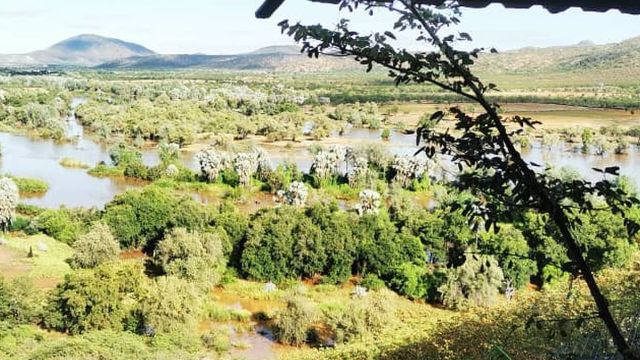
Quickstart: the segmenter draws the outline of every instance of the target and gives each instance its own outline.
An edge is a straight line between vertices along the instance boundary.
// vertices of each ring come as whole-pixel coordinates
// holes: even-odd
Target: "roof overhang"
[[[474,8],[483,8],[493,3],[498,3],[508,8],[526,9],[538,5],[543,7],[552,13],[556,13],[564,11],[572,7],[580,8],[585,11],[600,12],[605,12],[609,10],[617,10],[623,13],[632,14],[640,14],[640,0],[621,0],[617,1],[587,0],[497,0],[493,1],[489,0],[458,0],[459,6]],[[284,0],[265,0],[261,7],[256,12],[256,17],[261,18],[268,18],[283,4]],[[416,0],[420,3],[430,5],[442,5],[446,0]],[[315,2],[334,4],[339,4],[342,0],[309,0]],[[378,0],[381,2],[388,2],[393,0]]]

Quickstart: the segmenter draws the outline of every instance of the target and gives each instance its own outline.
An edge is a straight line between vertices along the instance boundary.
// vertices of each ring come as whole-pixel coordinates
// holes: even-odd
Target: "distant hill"
[[[0,55],[0,64],[5,65],[62,65],[85,66],[93,66],[118,59],[126,58],[134,56],[146,56],[155,54],[154,52],[140,45],[124,41],[117,39],[88,34],[84,34],[69,38],[53,45],[45,50],[40,50],[25,54],[4,55]]]
[[[209,69],[232,70],[276,70],[286,72],[328,71],[358,68],[358,64],[349,59],[335,57],[323,56],[318,59],[310,59],[305,54],[301,54],[297,46],[273,46],[264,48],[248,53],[232,55],[209,55],[195,54],[165,55],[159,54],[148,56],[139,56],[115,60],[100,65],[96,68],[108,70],[143,69]]]
[[[247,53],[231,55],[180,54],[158,54],[140,45],[116,39],[92,35],[79,35],[58,43],[46,49],[25,54],[11,55],[0,55],[0,66],[19,66],[64,65],[91,67],[108,70],[145,69],[170,70],[177,69],[264,70],[290,72],[349,70],[362,68],[358,63],[349,58],[322,56],[318,59],[309,59],[305,54],[301,54],[298,46],[269,46]],[[587,72],[595,76],[617,74],[626,78],[630,76],[640,75],[640,36],[619,43],[598,45],[585,40],[576,45],[544,48],[527,48],[496,54],[482,54],[474,66],[481,74],[500,75],[546,73]]]
[[[635,37],[622,42],[602,45],[596,45],[588,41],[584,41],[572,46],[550,47],[546,48],[528,48],[491,55],[482,55],[476,65],[477,69],[492,73],[545,72],[554,72],[599,70],[620,68],[629,69],[640,68],[640,37]]]

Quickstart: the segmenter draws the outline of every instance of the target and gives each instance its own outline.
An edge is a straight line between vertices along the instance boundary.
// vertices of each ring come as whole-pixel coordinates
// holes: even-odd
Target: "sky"
[[[276,24],[283,19],[310,24],[334,25],[341,16],[337,6],[298,0],[287,0],[271,19],[256,19],[254,13],[262,1],[258,0],[74,0],[0,0],[0,53],[23,53],[45,48],[68,37],[85,33],[101,35],[138,43],[160,53],[195,53],[218,54],[240,53],[271,45],[292,44],[291,40],[281,34]],[[474,39],[474,46],[507,50],[531,46],[540,47],[575,44],[585,39],[600,44],[620,41],[640,35],[640,16],[624,15],[615,10],[604,13],[588,13],[574,8],[557,15],[538,7],[526,10],[505,9],[500,5],[492,5],[484,9],[463,9],[461,30],[470,33]],[[384,31],[391,27],[393,20],[391,16],[370,17],[362,13],[354,18],[354,25],[360,30]],[[402,39],[404,47],[411,48],[413,42]]]

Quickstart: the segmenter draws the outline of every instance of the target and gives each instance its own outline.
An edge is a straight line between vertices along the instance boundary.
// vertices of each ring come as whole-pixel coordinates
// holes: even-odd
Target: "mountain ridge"
[[[154,69],[160,70],[185,69],[258,70],[303,72],[359,69],[360,65],[349,58],[322,56],[318,59],[309,59],[305,54],[301,54],[298,45],[277,45],[260,48],[253,51],[239,54],[220,55],[198,54],[160,54],[138,44],[117,39],[90,34],[81,34],[56,43],[44,50],[39,50],[24,54],[0,55],[0,65],[28,65],[35,66],[58,65],[89,67],[106,70],[121,70]],[[625,67],[640,67],[640,35],[620,42],[598,45],[588,41],[583,41],[574,45],[539,48],[530,47],[502,52],[497,54],[482,54],[474,66],[477,70],[500,73],[541,72],[549,71],[556,72]]]
[[[43,50],[38,50],[23,54],[16,54],[0,55],[0,64],[11,65],[60,65],[83,66],[93,66],[116,59],[137,56],[152,55],[156,53],[141,45],[114,38],[101,36],[93,34],[81,34],[60,41]]]

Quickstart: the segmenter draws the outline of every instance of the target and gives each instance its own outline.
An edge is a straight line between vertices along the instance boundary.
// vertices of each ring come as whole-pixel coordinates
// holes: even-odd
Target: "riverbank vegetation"
[[[402,358],[420,356],[482,358],[499,351],[528,358],[546,358],[551,354],[575,351],[567,344],[600,331],[598,322],[586,320],[586,327],[567,322],[561,333],[548,324],[565,317],[588,317],[592,309],[580,280],[571,277],[571,267],[544,215],[526,211],[515,218],[520,220],[499,224],[499,231],[470,227],[463,212],[464,204],[479,200],[471,193],[457,191],[455,182],[437,180],[435,164],[416,163],[413,157],[394,157],[370,151],[334,147],[317,150],[310,173],[303,173],[292,164],[272,169],[259,151],[233,154],[213,148],[201,150],[199,173],[179,167],[176,145],[164,144],[160,164],[150,168],[142,164],[138,151],[128,145],[116,146],[112,152],[112,166],[128,176],[143,176],[152,184],[117,196],[101,210],[73,209],[41,209],[21,205],[5,250],[26,268],[22,275],[48,285],[46,293],[36,288],[25,293],[22,280],[4,280],[1,295],[9,299],[11,317],[5,319],[0,351],[7,356],[83,358],[90,353],[123,358],[135,352],[151,358],[163,353],[192,359],[207,354],[243,353],[257,328],[285,346],[273,351],[287,358]],[[637,239],[628,239],[623,218],[603,211],[592,215],[574,213],[582,224],[577,235],[622,319],[630,316],[638,298],[627,287],[637,283]],[[178,189],[226,188],[218,202],[202,204]],[[244,201],[259,198],[262,193],[271,194],[257,209],[243,207]],[[509,318],[530,319],[531,326],[511,327]],[[24,353],[21,349],[39,337],[39,345]],[[116,346],[113,341],[93,342],[109,336],[126,343]],[[640,210],[632,205],[625,213],[640,217]],[[348,194],[343,204],[328,194]],[[555,175],[568,182],[573,174],[561,172]],[[422,197],[432,199],[428,208],[416,200]],[[535,340],[552,335],[550,342]],[[572,298],[564,297],[571,285]]]
[[[457,104],[471,114],[481,111],[461,99],[424,86],[394,87],[379,74],[290,74],[198,72],[110,72],[74,71],[55,76],[0,77],[0,129],[73,144],[77,135],[68,134],[69,122],[77,120],[87,135],[110,151],[92,164],[63,156],[58,165],[95,176],[134,180],[135,184],[99,208],[41,208],[23,203],[1,214],[12,222],[0,242],[0,357],[21,359],[146,358],[225,358],[246,356],[254,346],[267,356],[295,359],[517,358],[540,359],[582,356],[595,343],[602,348],[603,330],[584,286],[560,241],[559,230],[540,212],[526,209],[502,216],[496,224],[469,223],[469,207],[489,200],[481,194],[463,190],[472,170],[452,168],[450,159],[396,155],[380,144],[392,143],[396,136],[412,134],[418,126],[453,130],[454,119],[445,116],[436,126],[433,114]],[[636,86],[622,82],[599,88],[576,78],[567,83],[534,81],[537,88],[515,81],[498,97],[507,115],[518,113],[543,117],[548,125],[518,134],[517,144],[524,150],[535,148],[594,156],[635,154],[640,137]],[[640,220],[640,208],[631,202],[620,205],[626,216],[596,210],[606,205],[601,197],[588,199],[593,212],[572,211],[567,215],[579,225],[574,234],[625,332],[636,332],[640,279],[638,237],[627,235],[628,219]],[[288,161],[271,162],[266,146],[309,155],[308,169]],[[578,181],[582,174],[550,165],[545,175],[560,185]],[[22,195],[47,191],[46,181],[12,178]],[[614,190],[635,194],[634,181],[603,171],[598,175],[611,181]],[[362,128],[374,131],[374,144],[340,136]]]

